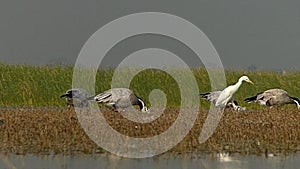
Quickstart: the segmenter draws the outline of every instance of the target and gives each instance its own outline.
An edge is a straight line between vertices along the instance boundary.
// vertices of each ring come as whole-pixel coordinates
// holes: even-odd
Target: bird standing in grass
[[[68,110],[71,110],[72,107],[74,107],[74,99],[77,99],[79,101],[79,105],[77,106],[82,107],[87,107],[88,105],[88,101],[86,100],[89,96],[87,91],[85,89],[75,88],[76,89],[71,89],[67,90],[65,94],[60,96],[62,98],[66,98],[66,102],[68,107]]]
[[[287,91],[280,89],[270,89],[263,92],[257,93],[257,95],[245,99],[244,101],[249,102],[247,103],[255,102],[261,105],[269,106],[270,107],[277,106],[281,106],[285,104],[296,104],[298,109],[300,109],[300,100],[297,98],[289,96]]]
[[[215,106],[216,104],[216,102],[222,91],[213,91],[211,92],[200,94],[201,97],[209,101]],[[227,103],[226,108],[228,107],[232,107],[235,110],[240,111],[244,111],[247,109],[244,107],[242,107],[238,105],[237,100],[236,102],[233,98]]]
[[[233,96],[238,90],[240,86],[241,86],[243,81],[245,81],[245,82],[253,84],[253,83],[247,76],[243,76],[241,77],[240,77],[237,83],[233,85],[228,86],[228,87],[223,90],[222,91],[216,101],[215,106],[221,108],[225,108],[228,102],[230,102],[232,100]]]
[[[114,88],[110,89],[93,97],[90,97],[89,100],[93,100],[99,103],[102,103],[107,106],[110,107],[119,112],[124,111],[124,109],[133,105],[138,105],[141,112],[149,112],[149,111],[145,104],[143,100],[135,95],[134,92],[129,89],[125,88]]]

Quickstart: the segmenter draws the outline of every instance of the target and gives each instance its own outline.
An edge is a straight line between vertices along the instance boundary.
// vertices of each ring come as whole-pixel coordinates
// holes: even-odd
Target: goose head
[[[146,113],[150,113],[150,109],[145,106],[141,109],[141,112]]]
[[[70,100],[77,99],[82,101],[87,99],[88,97],[88,92],[86,90],[78,88],[74,88],[76,89],[70,89],[66,91],[67,92],[59,97],[63,98],[67,98],[65,99]]]

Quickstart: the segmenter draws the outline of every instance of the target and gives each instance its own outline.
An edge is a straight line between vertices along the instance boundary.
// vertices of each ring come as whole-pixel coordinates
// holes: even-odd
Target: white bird
[[[120,112],[121,111],[124,109],[133,105],[138,105],[140,110],[140,111],[145,112],[149,112],[149,111],[145,104],[143,100],[135,95],[134,92],[129,89],[125,88],[114,88],[110,89],[93,97],[90,97],[89,100],[93,100],[100,103],[104,103],[105,105],[110,107]]]
[[[213,91],[211,92],[200,94],[201,97],[209,101],[215,106],[216,104],[216,102],[222,91]],[[237,100],[236,102],[233,98],[227,103],[226,107],[231,107],[235,110],[240,111],[244,111],[247,109],[244,107],[242,107],[238,105]]]
[[[257,95],[245,99],[244,101],[249,102],[247,103],[255,102],[261,105],[269,106],[270,107],[277,106],[281,106],[285,104],[296,104],[298,109],[300,109],[300,102],[298,98],[293,97],[289,96],[287,91],[280,89],[270,89],[263,92],[257,93]]]
[[[68,108],[69,111],[73,106],[74,108],[74,99],[77,99],[79,101],[79,105],[77,106],[83,107],[87,107],[88,105],[88,101],[86,100],[89,96],[87,91],[85,89],[75,88],[73,89],[71,89],[67,90],[65,94],[60,96],[62,98],[66,98],[66,101]]]
[[[242,84],[243,81],[253,84],[253,83],[247,76],[244,76],[240,77],[237,83],[233,85],[231,85],[224,89],[220,94],[215,104],[215,106],[221,108],[225,108],[228,102],[232,100],[233,96],[237,91]]]

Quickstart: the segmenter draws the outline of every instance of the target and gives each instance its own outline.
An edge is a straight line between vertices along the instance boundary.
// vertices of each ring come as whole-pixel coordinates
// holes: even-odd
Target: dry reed
[[[300,147],[300,112],[295,109],[281,109],[269,109],[241,112],[236,112],[229,110],[225,111],[219,124],[213,135],[204,144],[199,144],[197,140],[201,131],[202,126],[206,118],[208,111],[204,109],[200,111],[193,127],[189,133],[177,146],[170,150],[170,152],[178,153],[191,152],[220,152],[225,151],[234,153],[253,154],[259,154],[268,152],[277,153],[288,153],[298,151]],[[21,154],[30,153],[61,153],[65,154],[78,153],[101,153],[105,151],[92,142],[82,129],[74,111],[68,111],[62,108],[6,108],[0,110],[0,119],[4,121],[0,128],[0,150],[4,152],[9,152]],[[135,137],[150,137],[159,134],[168,129],[176,119],[178,114],[178,109],[167,109],[158,119],[150,123],[142,124],[132,122],[124,118],[118,113],[106,110],[102,112],[108,123],[117,131],[128,136]]]

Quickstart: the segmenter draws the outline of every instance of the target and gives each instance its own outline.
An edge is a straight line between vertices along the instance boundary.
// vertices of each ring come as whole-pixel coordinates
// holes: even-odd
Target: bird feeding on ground
[[[222,91],[213,91],[211,92],[200,94],[201,97],[209,101],[215,106],[216,104],[216,102]],[[227,103],[226,108],[228,107],[232,107],[235,110],[240,111],[244,111],[247,109],[244,107],[242,107],[238,105],[237,100],[236,102],[233,98]]]
[[[73,89],[71,89],[67,90],[65,94],[60,96],[61,98],[65,98],[66,99],[67,107],[68,105],[68,110],[70,110],[73,106],[74,108],[74,99],[77,99],[79,103],[78,107],[87,107],[88,105],[88,101],[86,100],[89,96],[87,91],[85,89],[75,88]]]
[[[237,83],[233,85],[228,86],[228,87],[223,90],[222,91],[219,96],[217,100],[216,101],[215,106],[221,108],[225,108],[228,102],[232,100],[233,96],[238,90],[244,81],[248,83],[254,84],[247,76],[244,76],[240,77]]]
[[[102,103],[107,106],[112,108],[117,111],[120,112],[124,111],[124,109],[129,107],[133,105],[138,105],[141,112],[149,112],[149,110],[146,106],[144,102],[141,98],[137,97],[135,93],[129,89],[125,88],[113,88],[111,89],[110,89],[93,97],[91,97],[87,100],[93,100],[99,103]]]
[[[281,106],[285,104],[296,104],[298,109],[300,109],[300,102],[298,98],[292,97],[288,95],[288,92],[282,89],[270,89],[256,94],[255,96],[247,98],[243,101],[245,101],[249,103],[254,102],[259,104],[260,105],[264,105],[269,107],[278,106],[276,107]]]

